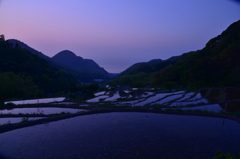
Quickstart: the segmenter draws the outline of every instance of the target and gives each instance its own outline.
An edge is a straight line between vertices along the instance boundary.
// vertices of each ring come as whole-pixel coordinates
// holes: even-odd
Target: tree
[[[2,33],[2,35],[0,35],[0,41],[5,41],[5,37]]]
[[[30,77],[26,77],[22,75],[17,75],[12,72],[3,72],[5,73],[0,73],[0,99],[3,101],[7,99],[8,98],[24,98],[29,97],[36,96],[39,91],[37,86],[35,85]]]
[[[172,81],[167,81],[169,82],[164,82],[162,83],[162,87],[169,90],[170,91],[173,89],[176,84],[176,83]]]

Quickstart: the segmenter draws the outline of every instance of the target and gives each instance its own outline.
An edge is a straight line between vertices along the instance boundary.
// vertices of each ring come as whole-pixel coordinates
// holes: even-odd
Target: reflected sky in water
[[[18,108],[7,110],[9,109],[0,110],[0,114],[20,114],[18,113],[25,114],[43,114],[47,115],[52,114],[56,114],[64,112],[67,113],[76,113],[82,111],[86,111],[82,109],[65,108],[53,108],[49,107],[43,108],[45,107],[40,107],[38,108]]]
[[[50,123],[12,131],[0,134],[0,154],[11,157],[23,158],[27,159],[33,158],[37,159],[48,158],[84,158],[170,158],[213,158],[219,150],[232,153],[234,155],[240,151],[239,146],[240,137],[238,132],[240,132],[240,126],[237,122],[226,120],[222,126],[223,119],[208,117],[201,117],[144,113],[108,113],[104,114],[99,114],[77,117]]]

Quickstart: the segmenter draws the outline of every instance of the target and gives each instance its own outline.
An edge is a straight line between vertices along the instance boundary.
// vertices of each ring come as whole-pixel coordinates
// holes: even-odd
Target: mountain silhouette
[[[78,56],[77,56],[72,52],[68,50],[65,50],[60,52],[51,58],[55,61],[58,62],[59,62],[68,66],[75,69],[83,70],[91,72],[99,72],[106,75],[109,73],[97,64],[97,63],[90,59],[83,59],[82,57]]]
[[[55,55],[53,59],[40,52],[36,50],[24,43],[18,40],[14,39],[10,39],[6,41],[11,44],[14,49],[17,46],[21,47],[21,48],[26,50],[33,54],[37,55],[44,60],[50,65],[60,70],[62,70],[72,75],[77,79],[79,83],[87,83],[91,82],[95,79],[105,79],[103,80],[109,79],[109,75],[107,71],[106,71],[97,64],[92,60],[88,59],[84,59],[80,57],[78,57],[73,53],[70,51],[64,51],[59,54]],[[69,65],[69,61],[70,59],[76,62],[75,63],[75,64],[76,65]],[[82,66],[77,66],[80,64],[76,64],[76,63],[80,62],[84,61],[81,65]],[[67,61],[64,60],[68,59],[67,60]]]

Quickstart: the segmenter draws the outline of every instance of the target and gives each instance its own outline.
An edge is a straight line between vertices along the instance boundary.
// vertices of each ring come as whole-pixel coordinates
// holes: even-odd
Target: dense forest
[[[117,78],[112,81],[112,83],[123,85],[129,84],[134,87],[141,86],[147,86],[188,87],[192,88],[211,87],[234,86],[240,86],[240,62],[239,64],[240,56],[240,21],[237,21],[229,26],[222,34],[210,40],[202,50],[195,51],[184,54],[180,56],[171,58],[167,60],[161,61],[157,63],[142,63],[136,64],[131,67],[122,73]]]
[[[113,80],[108,83],[118,85],[129,85],[133,87],[144,87],[149,86],[153,87],[178,88],[191,88],[196,89],[206,87],[240,86],[240,21],[237,21],[229,26],[222,34],[210,40],[202,50],[194,51],[164,60],[156,59],[148,62],[135,64],[123,72]],[[97,76],[90,71],[81,72],[81,70],[75,71],[70,71],[73,69],[64,69],[60,70],[52,66],[49,61],[47,61],[35,54],[17,44],[13,45],[14,44],[5,41],[3,34],[0,37],[0,92],[2,101],[10,97],[23,98],[39,97],[46,93],[59,92],[74,92],[81,91],[89,96],[94,88],[95,91],[98,87],[97,85],[83,86],[79,85],[79,78],[87,78],[82,76],[82,74],[86,74],[90,77]]]
[[[75,55],[73,52],[65,50],[60,52],[53,57],[51,58],[36,50],[32,48],[26,44],[18,40],[14,39],[10,39],[6,42],[11,43],[14,48],[17,44],[20,48],[27,50],[33,54],[37,55],[44,60],[50,65],[55,68],[69,73],[70,74],[74,76],[78,83],[90,83],[95,80],[93,79],[98,79],[109,80],[109,73],[102,68],[96,63],[92,60],[88,59],[84,59],[80,57]]]
[[[0,86],[1,97],[5,99],[11,97],[29,97],[34,96],[37,94],[61,91],[70,89],[71,85],[75,84],[76,81],[73,76],[63,71],[59,71],[59,70],[49,65],[46,61],[42,59],[38,56],[31,53],[28,50],[20,48],[17,44],[14,48],[10,43],[6,42],[3,35],[1,35],[0,40],[0,74],[1,88]]]

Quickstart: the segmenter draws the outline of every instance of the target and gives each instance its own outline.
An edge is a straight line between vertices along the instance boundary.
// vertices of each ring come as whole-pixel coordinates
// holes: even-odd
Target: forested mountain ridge
[[[65,90],[69,90],[71,83],[75,83],[76,81],[73,76],[50,66],[47,62],[38,56],[31,53],[28,50],[24,49],[17,45],[14,47],[9,43],[3,39],[0,42],[0,72],[3,73],[8,72],[11,74],[7,74],[8,75],[13,77],[15,75],[20,75],[26,77],[31,81],[31,79],[36,86],[38,86],[39,91],[48,92],[53,92]],[[6,75],[6,74],[4,74],[5,77]]]
[[[68,50],[65,50],[60,52],[51,58],[53,59],[53,60],[60,63],[64,64],[70,67],[75,69],[84,70],[92,72],[98,72],[106,75],[109,73],[97,64],[97,63],[90,59],[83,59],[82,57],[78,56],[77,56],[72,52]]]
[[[6,41],[12,45],[12,47],[15,47],[16,45],[23,49],[25,49],[34,54],[39,56],[39,57],[43,59],[53,67],[66,72],[72,75],[77,79],[78,83],[87,83],[91,82],[95,79],[99,79],[98,78],[106,80],[107,79],[109,79],[108,73],[103,69],[98,66],[94,61],[88,60],[89,61],[87,67],[84,68],[92,68],[91,64],[94,66],[92,67],[96,67],[96,64],[100,69],[98,70],[90,71],[86,69],[83,69],[71,67],[67,65],[62,62],[58,62],[57,60],[53,59],[34,49],[30,47],[24,43],[18,40],[14,39],[10,39]]]
[[[169,65],[177,63],[180,60],[186,57],[188,53],[186,53],[179,56],[175,56],[170,58],[166,60],[156,59],[151,60],[148,62],[143,62],[134,64],[121,73],[120,72],[120,76],[127,75],[132,75],[138,73],[144,72],[145,73],[150,73],[155,72],[164,68]]]
[[[146,86],[153,85],[153,80],[151,77],[153,73],[165,68],[165,67],[176,64],[179,61],[185,58],[190,53],[184,53],[183,55],[177,56],[172,57],[166,60],[156,59],[148,61],[150,62],[145,62],[133,64],[133,65],[121,73],[114,79],[110,82],[111,84],[126,85],[130,85],[133,87],[142,87]]]
[[[39,57],[43,59],[47,62],[52,66],[58,69],[62,70],[66,70],[67,68],[61,64],[56,62],[49,57],[40,52],[36,50],[24,43],[18,40],[14,39],[10,39],[6,40],[8,43],[12,44],[12,47],[15,48],[16,46],[16,45],[23,49],[25,49],[34,54],[39,56]]]
[[[229,26],[222,34],[208,41],[205,47],[201,50],[189,52],[176,57],[168,58],[170,59],[162,61],[153,64],[149,63],[139,63],[132,66],[126,70],[121,73],[112,83],[124,85],[128,83],[133,86],[145,86],[149,85],[156,86],[161,86],[168,82],[172,85],[183,87],[193,87],[197,88],[204,87],[211,87],[234,86],[240,86],[240,21],[237,21]]]
[[[203,87],[201,86],[209,87],[236,86],[240,86],[240,31],[240,20],[230,25],[221,35],[220,35],[210,40],[203,49],[191,53],[185,58],[180,61],[174,65],[169,66],[153,74],[153,78],[155,85],[160,85],[165,82],[170,81],[174,82],[177,85],[181,85],[185,86],[190,85],[196,87]]]
[[[9,44],[10,42],[15,49],[16,45],[17,45],[23,49],[25,49],[32,53],[37,55],[42,58],[48,62],[49,62],[49,60],[50,58],[42,53],[30,47],[26,44],[18,40],[14,39],[10,39],[6,40]]]

